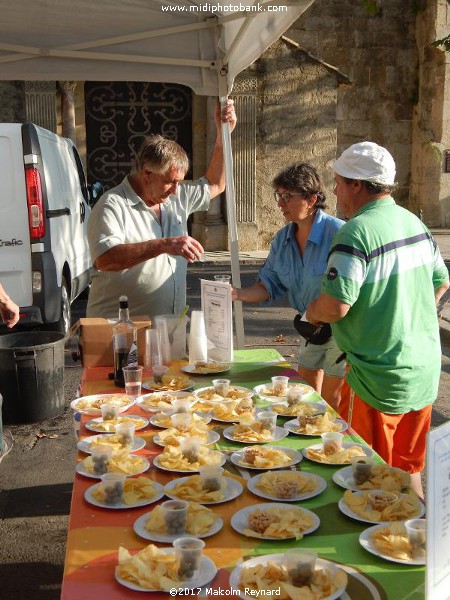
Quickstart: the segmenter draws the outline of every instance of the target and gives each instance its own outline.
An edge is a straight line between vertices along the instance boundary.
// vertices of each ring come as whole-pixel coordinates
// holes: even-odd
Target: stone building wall
[[[300,17],[286,33],[304,48],[340,69],[350,78],[352,85],[339,87],[337,102],[337,154],[353,143],[364,140],[373,141],[387,147],[396,160],[399,188],[396,194],[397,200],[404,205],[408,204],[410,177],[413,109],[418,96],[417,82],[418,54],[415,39],[416,3],[403,0],[378,0],[378,12],[373,17],[360,1],[350,0],[315,0],[311,7]]]
[[[0,122],[6,123],[19,122],[24,122],[26,119],[26,109],[24,89],[24,82],[20,81],[0,81]]]

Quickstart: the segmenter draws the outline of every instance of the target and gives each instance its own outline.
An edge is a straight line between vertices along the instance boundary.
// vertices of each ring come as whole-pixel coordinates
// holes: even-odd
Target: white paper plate
[[[153,460],[153,465],[162,470],[167,472],[178,473],[187,473],[191,474],[200,472],[197,470],[188,470],[179,468],[175,469],[170,469],[161,465],[159,460],[159,456],[155,456]],[[225,456],[222,455],[221,461],[220,462],[218,466],[222,466],[225,464],[226,460]]]
[[[147,394],[139,396],[137,400],[137,405],[141,407],[143,411],[155,413],[161,410],[159,406],[151,406],[145,404],[146,400],[154,398],[156,399],[162,395],[170,395],[174,400],[180,398],[184,398],[188,396],[194,397],[194,394],[179,391],[175,392],[170,391],[168,392],[154,392]],[[195,397],[190,403],[191,408],[196,402]],[[165,402],[163,397],[160,402],[164,402],[167,404],[170,404],[170,402]]]
[[[208,434],[208,438],[206,442],[202,441],[202,445],[209,446],[215,443],[219,440],[220,440],[220,434],[214,431],[209,431]],[[157,445],[164,447],[166,445],[161,439],[160,434],[156,434],[153,438],[153,442]]]
[[[171,426],[166,426],[161,424],[158,422],[158,418],[161,413],[155,413],[150,417],[149,422],[151,424],[155,427],[157,427],[161,429],[166,429],[170,427]],[[193,414],[195,414],[201,418],[204,424],[206,424],[210,423],[212,419],[211,416],[204,414],[200,412],[195,412],[195,410]]]
[[[256,395],[260,398],[268,402],[275,403],[279,403],[284,400],[286,400],[286,396],[281,396],[267,395],[266,391],[272,387],[272,382],[256,386],[253,390]],[[288,383],[288,388],[302,388],[302,401],[312,395],[316,391],[312,387],[306,384],[291,382]]]
[[[101,415],[101,408],[80,408],[80,404],[86,402],[93,403],[99,401],[103,403],[115,404],[118,408],[118,412],[121,413],[127,410],[135,404],[135,400],[123,393],[119,393],[115,394],[98,394],[80,397],[74,400],[70,403],[70,407],[81,414],[92,415]]]
[[[287,454],[292,458],[291,462],[278,466],[266,467],[268,468],[254,467],[246,464],[241,464],[246,448],[232,453],[230,457],[231,462],[238,467],[251,470],[259,470],[257,471],[272,470],[285,469],[297,464],[300,463],[303,457],[301,452],[290,448],[279,446],[270,446],[270,448],[283,451]]]
[[[303,456],[309,460],[318,464],[326,466],[341,466],[344,464],[350,464],[348,463],[339,463],[323,462],[315,459],[309,456],[308,449],[318,450],[323,448],[323,443],[318,443],[305,448],[302,451]],[[373,450],[368,446],[361,444],[350,442],[343,442],[342,446],[344,449],[356,446],[361,448],[364,452],[366,456],[370,457],[375,454]]]
[[[84,469],[84,459],[83,461],[78,462],[76,468],[76,472],[81,475],[87,477],[95,479],[101,479],[101,476],[89,472]],[[138,457],[142,462],[142,469],[135,473],[128,475],[131,476],[138,475],[147,471],[150,466],[150,464],[148,460],[142,457]]]
[[[230,370],[231,366],[229,363],[221,363],[214,361],[208,361],[208,365],[212,365],[212,369],[208,369],[208,367],[202,368],[202,372],[197,372],[195,364],[188,364],[181,367],[181,371],[194,375],[206,375],[211,374],[222,373]]]
[[[263,474],[258,474],[251,478],[247,483],[248,489],[254,494],[260,497],[277,502],[290,502],[307,500],[320,494],[327,488],[327,482],[321,477],[317,475],[305,472],[301,474],[307,478],[315,478],[317,485],[315,489],[309,492],[300,493],[295,496],[288,498],[280,498],[276,496],[272,496],[265,493],[256,486]]]
[[[376,531],[386,526],[387,525],[375,525],[365,530],[360,534],[359,538],[359,542],[362,547],[369,552],[374,555],[384,559],[391,562],[407,565],[426,565],[426,557],[405,559],[395,558],[387,554],[381,553],[375,548],[371,540],[371,535]]]
[[[223,499],[216,501],[201,501],[200,504],[205,505],[210,505],[219,504],[233,500],[242,494],[243,490],[242,484],[238,481],[230,477],[224,477],[226,482],[226,486]],[[164,492],[169,498],[176,499],[180,498],[172,492],[176,485],[181,484],[187,481],[190,477],[181,477],[173,480],[164,486]]]
[[[351,465],[334,472],[332,476],[332,480],[339,486],[345,489],[348,489],[354,491],[360,491],[360,490],[355,483],[353,477],[353,472]]]
[[[265,503],[248,506],[233,514],[230,523],[233,528],[240,534],[245,535],[244,530],[248,528],[248,517],[250,513],[257,509],[261,509],[263,510],[273,508],[278,508],[282,510],[290,510],[295,507],[279,502],[273,502],[271,503]],[[303,531],[303,535],[307,535],[315,531],[320,526],[320,520],[318,516],[310,510],[297,507],[298,509],[312,516],[314,523],[311,527]],[[259,537],[251,536],[252,539],[268,540],[275,541],[283,541],[287,539],[295,539],[294,535],[284,538],[277,538],[262,536]]]
[[[91,450],[89,447],[90,443],[96,440],[102,440],[104,443],[104,445],[108,445],[108,438],[111,434],[105,433],[84,438],[77,443],[77,449],[84,453],[91,454]],[[131,447],[130,452],[135,452],[145,447],[146,443],[144,439],[136,436]]]
[[[234,438],[234,432],[235,426],[226,428],[223,432],[223,436],[231,441],[248,444],[263,444],[281,440],[285,438],[290,433],[282,427],[277,426],[276,428],[275,435],[271,439],[260,441],[243,440],[239,440]]]
[[[142,388],[152,391],[157,392],[170,392],[183,391],[191,389],[195,385],[195,381],[189,378],[188,385],[177,389],[169,388],[159,383],[155,383],[153,379],[142,384]]]
[[[283,427],[289,431],[289,433],[296,435],[308,437],[320,437],[322,433],[302,433],[295,430],[299,427],[299,422],[298,418],[290,420],[284,423]],[[343,432],[348,428],[348,424],[344,420],[340,418],[336,418],[335,422],[340,424],[340,428],[337,432]]]
[[[322,413],[326,411],[327,405],[325,401],[316,402],[312,401],[306,401],[301,401],[301,404],[305,404],[315,409],[317,413]],[[291,419],[296,415],[291,415],[287,414],[285,415],[276,411],[275,411],[275,407],[280,407],[281,409],[289,407],[287,402],[279,402],[273,404],[271,408],[274,412],[276,412],[279,417],[289,418]]]
[[[357,514],[345,503],[344,498],[341,498],[338,503],[339,508],[343,514],[355,520],[366,523],[375,524],[382,524],[386,525],[396,521],[375,521],[362,517]],[[407,518],[419,518],[423,516],[425,512],[425,507],[422,503],[420,505],[418,513]],[[384,490],[370,490],[370,492],[377,492],[384,493]],[[360,495],[364,493],[363,491],[356,491],[355,494]],[[400,494],[399,497],[403,497],[407,496],[407,494]],[[397,519],[401,521],[405,519]]]
[[[216,404],[222,402],[227,399],[235,399],[233,398],[223,397],[217,394],[218,398],[216,399],[210,399],[202,398],[200,394],[210,391],[214,391],[214,386],[207,386],[196,390],[192,393],[197,397],[199,402],[207,404]],[[243,393],[242,397],[237,398],[237,400],[241,400],[245,398],[251,398],[254,394],[253,390],[249,388],[244,387],[230,384],[230,390],[236,390]]]
[[[205,556],[202,556],[199,572],[196,577],[187,581],[178,583],[178,588],[189,589],[200,588],[213,580],[217,573],[217,568],[212,560]],[[127,580],[120,578],[115,571],[115,577],[116,581],[125,587],[135,591],[148,592],[158,592],[163,590],[152,590],[144,588]],[[163,551],[167,553],[175,552],[173,548],[164,548]]]
[[[87,502],[97,507],[109,509],[131,509],[149,505],[161,499],[164,495],[163,486],[156,482],[152,481],[156,494],[152,497],[138,500],[135,504],[131,505],[124,503],[116,504],[112,505],[100,502],[91,494],[100,484],[100,482],[88,488],[85,492],[84,497]]]
[[[86,429],[90,431],[99,433],[104,434],[108,433],[98,428],[98,424],[103,422],[102,417],[99,417],[89,421],[85,425]],[[149,420],[144,417],[137,415],[127,415],[122,418],[130,419],[138,421],[142,421],[142,423],[135,427],[136,432],[143,429],[149,424]],[[115,432],[110,432],[111,433]]]
[[[180,534],[172,534],[172,535],[146,530],[145,525],[150,515],[149,511],[139,517],[133,524],[133,529],[137,535],[147,540],[162,543],[170,543],[181,537],[204,538],[212,536],[221,530],[223,526],[223,521],[220,517],[216,517],[210,529],[204,534],[195,535],[186,533]]]
[[[244,600],[254,600],[255,596],[246,595],[241,589],[239,584],[240,582],[241,572],[244,567],[253,567],[257,565],[265,565],[270,562],[277,563],[282,563],[284,560],[284,555],[280,552],[279,554],[275,554],[260,556],[244,561],[235,568],[230,575],[230,586],[236,596]],[[330,567],[334,569],[339,567],[334,562],[319,558],[316,561],[316,566],[322,568]],[[322,599],[324,600],[337,600],[343,593],[346,587],[341,587],[333,594]]]

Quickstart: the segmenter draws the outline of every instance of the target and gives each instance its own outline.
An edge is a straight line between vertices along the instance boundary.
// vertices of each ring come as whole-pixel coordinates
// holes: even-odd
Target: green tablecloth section
[[[299,506],[313,510],[320,518],[321,524],[317,531],[301,540],[301,546],[312,548],[318,552],[320,557],[355,567],[372,580],[376,586],[381,597],[390,600],[423,600],[425,596],[425,568],[408,566],[389,562],[370,554],[361,547],[358,540],[360,533],[371,525],[352,520],[341,513],[337,504],[345,491],[332,481],[332,474],[341,467],[335,467],[322,465],[303,459],[300,469],[322,476],[327,482],[328,486],[323,493],[309,500],[298,503]],[[232,369],[222,376],[229,378],[235,384],[251,388],[262,383],[270,383],[270,378],[274,375],[286,374],[292,379],[300,379],[287,363],[280,362],[281,358],[278,352],[272,349],[236,350]],[[291,435],[272,445],[284,446],[300,450],[310,445],[320,443],[320,437],[295,436]],[[262,555],[280,552],[280,542],[263,542],[249,554]],[[355,600],[363,600],[368,597],[366,587],[362,586],[360,592],[355,588],[357,581],[352,577],[352,589],[348,590],[350,597]],[[223,440],[219,447],[241,449],[244,445]],[[346,436],[347,441],[363,442],[361,438],[355,434]],[[289,543],[283,543],[282,551],[299,543],[294,541]],[[211,376],[207,377],[204,385],[210,385]],[[278,424],[283,424],[287,419],[278,418]],[[318,400],[320,396],[316,394]]]

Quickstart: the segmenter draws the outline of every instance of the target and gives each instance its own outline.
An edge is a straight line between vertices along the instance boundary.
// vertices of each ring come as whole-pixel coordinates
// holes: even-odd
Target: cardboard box
[[[79,332],[80,338],[79,344],[82,363],[83,367],[113,366],[114,362],[113,356],[112,337],[112,330],[117,321],[100,318],[81,318],[73,327],[71,333],[73,335]],[[137,328],[138,356],[139,364],[144,365],[145,341],[145,330],[151,327],[151,321],[148,316],[138,316],[130,318]]]

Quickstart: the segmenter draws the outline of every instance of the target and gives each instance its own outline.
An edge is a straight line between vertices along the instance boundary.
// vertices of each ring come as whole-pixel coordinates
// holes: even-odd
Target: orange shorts
[[[339,409],[339,413],[351,426],[388,464],[402,469],[410,473],[422,471],[425,465],[426,443],[426,435],[430,428],[432,406],[431,404],[418,411],[413,411],[403,414],[391,414],[380,412],[366,403],[354,393],[353,408],[349,417],[351,389],[346,380],[343,385]]]

